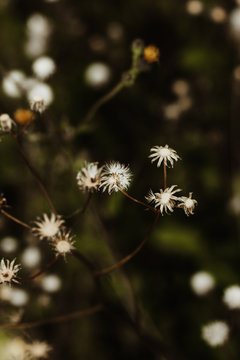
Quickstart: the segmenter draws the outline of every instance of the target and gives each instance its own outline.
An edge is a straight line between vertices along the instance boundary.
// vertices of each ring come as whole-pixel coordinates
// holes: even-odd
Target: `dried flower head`
[[[19,282],[15,279],[16,275],[20,268],[20,265],[14,265],[16,259],[12,260],[11,262],[8,260],[6,260],[6,264],[4,259],[2,259],[0,265],[0,284],[7,282],[13,282],[17,283]]]
[[[84,167],[77,173],[77,178],[76,176],[78,186],[80,190],[93,192],[93,191],[98,189],[101,179],[101,177],[102,167],[98,168],[98,162],[94,162],[90,163],[86,163]]]
[[[144,59],[149,63],[158,62],[159,60],[160,52],[158,48],[154,45],[150,45],[146,47],[145,46],[143,53]]]
[[[214,321],[202,327],[202,337],[210,346],[214,347],[223,345],[228,339],[230,330],[228,324],[222,321]]]
[[[30,106],[31,110],[37,112],[42,113],[46,108],[44,99],[40,96],[36,95],[37,96],[33,96],[33,97],[30,101]]]
[[[11,131],[13,125],[15,125],[14,119],[13,121],[8,114],[1,114],[0,117],[0,128],[2,131],[9,132]]]
[[[196,295],[201,296],[207,295],[210,291],[214,289],[215,285],[215,280],[213,276],[209,273],[205,271],[199,271],[192,276],[190,280],[190,284],[193,291]]]
[[[21,125],[29,125],[35,118],[35,116],[33,112],[29,110],[25,109],[17,109],[14,114],[14,118],[17,123]]]
[[[28,343],[26,347],[27,349],[27,353],[32,360],[43,359],[47,359],[50,351],[52,350],[52,347],[50,346],[45,342],[37,341],[37,340],[29,344]]]
[[[38,217],[36,222],[35,220],[36,227],[32,228],[33,233],[37,235],[40,239],[41,240],[45,238],[47,239],[51,239],[58,234],[63,226],[64,222],[60,215],[55,215],[53,212],[49,218],[44,212],[43,217],[43,219],[39,218]]]
[[[73,240],[73,236],[70,235],[70,232],[62,231],[63,232],[59,232],[53,239],[53,241],[52,243],[57,254],[62,255],[65,257],[67,253],[70,253],[74,248],[72,238]]]
[[[112,162],[110,163],[105,165],[103,169],[100,187],[104,193],[106,189],[110,195],[114,190],[116,192],[122,189],[124,190],[128,188],[130,184],[130,182],[132,175],[130,171],[129,167],[119,163],[120,162]]]
[[[168,163],[168,161],[173,168],[174,162],[174,161],[178,161],[180,158],[176,152],[176,151],[168,147],[170,146],[166,145],[164,147],[160,146],[155,146],[149,150],[153,153],[150,156],[149,154],[149,158],[152,158],[151,162],[158,161],[157,163],[157,167],[160,167],[162,163],[163,162],[165,166],[169,166]]]
[[[178,206],[179,208],[183,208],[186,215],[189,216],[191,213],[191,215],[195,214],[193,213],[195,206],[197,203],[197,201],[193,199],[192,198],[192,193],[189,193],[189,197],[185,197],[185,196],[179,198],[179,199],[181,202]]]
[[[168,214],[168,210],[173,213],[173,209],[176,205],[175,200],[179,200],[178,199],[174,194],[182,190],[178,189],[173,189],[178,185],[174,185],[169,188],[164,189],[166,190],[160,189],[160,193],[155,193],[154,194],[152,190],[150,190],[148,196],[145,197],[148,202],[154,202],[156,208],[159,207],[160,211],[163,215],[164,210]]]

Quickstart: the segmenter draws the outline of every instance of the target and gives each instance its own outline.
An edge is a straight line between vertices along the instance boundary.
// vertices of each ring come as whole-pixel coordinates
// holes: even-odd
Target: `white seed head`
[[[16,275],[20,269],[20,265],[18,264],[16,265],[14,264],[16,259],[12,260],[11,262],[8,260],[6,260],[6,264],[4,259],[2,259],[0,265],[0,284],[7,282],[13,282],[17,283],[19,282],[15,279]]]
[[[175,150],[171,149],[168,145],[163,146],[165,147],[159,146],[155,146],[149,150],[153,153],[150,156],[149,154],[149,158],[152,158],[151,162],[157,161],[157,167],[160,167],[162,163],[166,166],[169,166],[169,162],[172,168],[174,164],[174,161],[178,161],[180,158],[177,154]]]
[[[126,190],[129,186],[132,175],[130,171],[129,167],[119,163],[120,162],[112,162],[108,164],[107,164],[103,167],[102,176],[100,186],[101,187],[103,192],[107,190],[110,195],[113,191],[116,192],[122,189],[122,190]]]
[[[33,97],[30,101],[30,106],[31,110],[37,112],[42,113],[45,109],[46,108],[44,99],[41,96],[37,95]]]
[[[6,253],[10,253],[15,252],[18,246],[17,239],[16,239],[12,237],[8,236],[6,237],[5,237],[1,240],[0,245],[1,250],[5,252]]]
[[[70,235],[70,231],[68,232],[65,231],[58,233],[58,235],[53,238],[52,243],[53,246],[57,254],[62,255],[65,257],[67,253],[70,253],[74,248],[72,238],[73,240],[73,236]]]
[[[98,164],[99,163],[96,162],[92,163],[86,163],[84,167],[77,173],[77,178],[76,176],[78,186],[80,190],[93,192],[93,191],[98,189],[101,179],[101,177],[102,167],[98,168]]]
[[[41,240],[45,238],[50,240],[59,233],[61,229],[64,225],[64,221],[61,217],[60,215],[55,215],[53,212],[49,218],[47,214],[43,214],[43,219],[39,218],[36,219],[38,220],[34,222],[36,226],[32,228],[33,233],[37,235],[40,239]]]
[[[195,294],[199,296],[203,296],[207,294],[212,290],[214,289],[215,285],[215,280],[213,276],[209,273],[205,271],[201,271],[196,273],[190,278],[190,284],[192,289]]]
[[[231,31],[233,35],[236,39],[239,39],[240,37],[240,7],[236,7],[231,13],[229,17],[229,20]]]
[[[4,131],[5,132],[10,132],[12,128],[15,123],[10,117],[8,114],[1,114],[0,117],[0,130]]]
[[[228,324],[222,321],[214,321],[202,327],[202,337],[210,346],[214,347],[223,345],[228,339],[230,330]]]
[[[53,74],[56,70],[56,65],[53,59],[47,56],[42,56],[35,60],[32,66],[33,71],[36,76],[41,79],[44,80],[46,79]]]
[[[26,26],[27,26],[27,34],[31,37],[38,37],[45,38],[49,36],[51,31],[51,26],[50,22],[47,17],[39,13],[34,13],[28,18]]]
[[[225,9],[219,6],[216,6],[212,8],[210,12],[210,16],[213,21],[217,23],[221,23],[225,21],[227,18],[227,14]]]
[[[178,206],[179,208],[183,208],[186,215],[189,216],[191,213],[191,215],[195,214],[193,212],[197,203],[197,201],[193,199],[192,198],[192,193],[189,193],[189,197],[184,197],[184,196],[179,198],[179,202],[180,200],[181,202]]]
[[[160,193],[153,193],[151,189],[147,197],[145,197],[147,201],[152,202],[154,202],[155,208],[159,207],[162,214],[162,216],[164,212],[168,213],[168,211],[173,212],[174,207],[176,206],[176,202],[175,201],[179,199],[174,195],[174,194],[181,191],[180,189],[173,189],[178,185],[174,185],[169,188],[164,189],[166,190],[160,189]]]
[[[240,286],[238,285],[232,285],[224,290],[223,301],[228,308],[231,309],[240,309]]]
[[[41,98],[44,103],[45,107],[49,106],[53,101],[54,100],[54,96],[52,88],[48,85],[44,83],[38,82],[36,84],[31,87],[27,93],[27,97],[30,104],[34,102],[36,98]]]

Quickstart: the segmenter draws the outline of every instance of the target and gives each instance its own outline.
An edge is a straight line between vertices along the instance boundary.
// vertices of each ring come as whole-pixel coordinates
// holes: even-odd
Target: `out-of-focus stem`
[[[127,262],[133,258],[141,249],[144,245],[149,239],[156,225],[160,215],[160,212],[158,212],[158,214],[156,216],[149,232],[147,235],[137,247],[135,250],[125,257],[118,262],[114,264],[113,265],[103,269],[94,271],[93,274],[96,276],[101,276],[109,273],[118,268],[122,266]]]
[[[55,317],[54,318],[50,318],[37,321],[20,323],[16,323],[0,324],[0,328],[5,329],[22,329],[31,328],[53,323],[61,323],[78,317],[90,315],[98,312],[102,310],[103,308],[102,304],[97,304],[95,306],[81,310],[64,315]]]
[[[164,191],[167,187],[167,169],[165,163],[164,166]]]
[[[35,279],[43,274],[48,270],[56,263],[59,258],[59,256],[58,254],[55,258],[42,269],[40,270],[35,274],[25,279],[21,280],[21,283],[27,282]]]
[[[56,215],[57,213],[56,209],[46,188],[37,172],[31,164],[26,155],[19,141],[18,136],[12,133],[13,134],[11,134],[14,139],[19,152],[26,164],[33,176],[37,182],[41,190],[45,197],[48,202],[51,209]]]

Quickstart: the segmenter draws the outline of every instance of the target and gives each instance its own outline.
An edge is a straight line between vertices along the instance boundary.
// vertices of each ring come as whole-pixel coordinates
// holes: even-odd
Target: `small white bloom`
[[[48,358],[49,353],[52,349],[53,348],[46,343],[46,342],[35,341],[30,344],[27,344],[27,353],[29,354],[30,358],[34,360],[37,359],[44,359]]]
[[[232,285],[224,290],[223,301],[228,308],[231,309],[240,309],[240,286],[238,285]]]
[[[45,238],[47,239],[51,239],[59,233],[64,223],[64,221],[61,217],[60,215],[56,215],[52,212],[50,219],[45,212],[43,215],[43,219],[39,218],[38,217],[36,222],[35,220],[36,227],[32,228],[33,233],[35,233],[41,240]]]
[[[48,78],[50,76],[56,71],[56,67],[55,63],[53,59],[47,56],[42,56],[35,60],[32,66],[33,71],[36,76],[41,79],[44,80]]]
[[[203,9],[203,3],[201,1],[197,0],[189,0],[186,4],[186,9],[189,14],[194,15],[200,15],[198,14],[202,13]]]
[[[6,237],[5,237],[1,240],[0,245],[1,250],[5,252],[6,253],[11,253],[17,250],[18,244],[17,239],[9,236],[8,236]]]
[[[228,324],[222,321],[214,321],[202,327],[202,337],[210,346],[214,347],[223,345],[228,339],[230,330]]]
[[[179,200],[178,199],[174,194],[182,190],[178,189],[173,189],[178,185],[174,185],[169,188],[164,189],[166,190],[160,189],[160,193],[154,193],[151,189],[147,197],[145,197],[148,202],[154,202],[156,208],[159,207],[160,211],[163,215],[164,210],[167,214],[168,210],[173,213],[173,209],[175,206],[175,200]]]
[[[238,6],[230,13],[229,20],[230,25],[233,36],[234,36],[238,39],[240,36],[240,7]]]
[[[70,235],[70,232],[68,232],[62,231],[64,232],[60,232],[57,236],[54,237],[53,241],[53,245],[57,254],[63,255],[65,257],[67,253],[70,253],[74,248],[72,238],[73,240],[73,236]]]
[[[192,289],[196,295],[201,296],[208,294],[215,286],[215,280],[213,276],[209,273],[205,271],[201,271],[196,273],[191,277],[190,282],[190,284]]]
[[[30,37],[37,37],[46,38],[50,35],[51,31],[51,24],[47,17],[46,17],[40,13],[34,13],[28,18],[26,26],[27,26],[27,32]]]
[[[13,282],[17,283],[19,282],[15,279],[16,275],[20,269],[20,265],[14,265],[16,259],[12,260],[11,262],[8,260],[6,260],[6,265],[4,259],[2,259],[0,265],[0,284],[5,282],[9,282],[13,281]]]
[[[150,156],[149,154],[149,158],[152,158],[151,162],[158,161],[157,163],[157,167],[160,167],[162,163],[163,162],[165,166],[168,166],[168,161],[173,168],[174,162],[174,161],[178,161],[180,158],[177,154],[175,150],[171,149],[168,145],[163,146],[165,147],[159,146],[155,146],[149,150],[153,153]]]
[[[197,201],[193,199],[192,198],[192,193],[189,193],[189,197],[185,197],[185,196],[179,198],[179,202],[180,200],[181,202],[178,206],[179,208],[183,208],[186,215],[189,216],[191,213],[191,215],[195,214],[193,213],[195,206],[197,203]]]
[[[0,127],[2,131],[6,132],[10,132],[12,128],[13,125],[15,125],[14,119],[13,121],[8,114],[1,114],[0,117]]]
[[[44,100],[41,96],[37,95],[33,97],[30,101],[30,106],[31,110],[37,112],[42,113],[45,109],[46,108]]]
[[[76,176],[78,186],[80,190],[93,192],[93,191],[98,189],[100,183],[101,177],[102,167],[98,168],[98,162],[93,162],[95,163],[86,163],[84,167],[77,173],[77,178]]]
[[[130,180],[132,176],[129,167],[119,163],[120,162],[112,162],[110,163],[105,165],[103,169],[101,182],[100,184],[100,188],[104,188],[102,190],[103,192],[107,190],[110,195],[114,190],[116,192],[122,189],[124,190],[128,188],[130,184]]]

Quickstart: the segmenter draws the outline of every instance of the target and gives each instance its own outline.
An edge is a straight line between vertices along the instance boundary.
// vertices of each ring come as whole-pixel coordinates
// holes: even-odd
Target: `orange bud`
[[[22,109],[18,109],[14,114],[14,118],[17,123],[21,125],[29,125],[35,118],[35,116],[33,112],[29,110]]]
[[[159,60],[160,52],[158,48],[154,45],[150,45],[146,47],[145,46],[143,53],[144,59],[149,63],[158,62]]]

